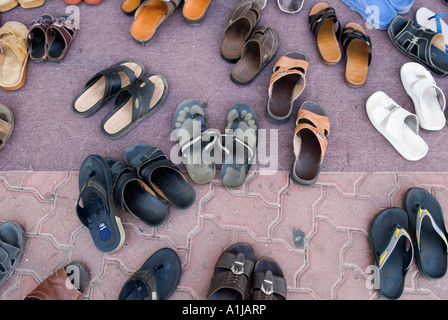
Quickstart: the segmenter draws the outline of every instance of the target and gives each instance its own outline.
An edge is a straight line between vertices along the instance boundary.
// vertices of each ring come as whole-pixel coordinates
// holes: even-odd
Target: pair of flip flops
[[[208,183],[215,177],[216,170],[214,158],[222,151],[221,179],[224,185],[231,188],[240,187],[245,181],[256,152],[258,137],[258,120],[253,108],[239,102],[231,107],[226,118],[225,133],[221,135],[218,130],[208,129],[205,113],[205,105],[194,99],[188,99],[180,103],[175,113],[173,121],[173,134],[181,154],[183,162],[192,180],[199,184]],[[212,158],[211,154],[216,146],[218,150]],[[225,137],[225,145],[220,141]]]
[[[403,292],[405,276],[412,263],[414,252],[420,272],[428,279],[437,279],[443,277],[447,269],[447,256],[448,244],[442,209],[436,198],[426,190],[419,188],[411,188],[406,193],[404,199],[404,209],[396,207],[386,209],[377,214],[371,223],[369,237],[373,260],[376,267],[376,282],[375,287],[380,295],[387,299],[398,299]],[[412,239],[409,230],[414,234]]]

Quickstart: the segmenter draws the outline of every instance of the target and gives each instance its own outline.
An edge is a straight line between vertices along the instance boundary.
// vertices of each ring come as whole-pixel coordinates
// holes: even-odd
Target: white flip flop
[[[418,135],[419,125],[418,117],[399,106],[398,104],[382,91],[378,91],[370,96],[366,103],[366,109],[369,119],[373,125],[392,145],[404,158],[410,161],[416,161],[421,159],[428,153],[428,147],[425,141]]]
[[[446,47],[448,53],[448,25],[441,19],[444,17],[448,17],[448,15],[441,13],[437,14],[430,10],[424,7],[418,9],[415,15],[415,22],[422,26],[432,30],[439,33],[443,34],[445,41]]]
[[[445,125],[446,121],[444,113],[446,102],[444,93],[437,85],[431,73],[423,66],[414,62],[408,62],[403,65],[400,71],[401,80],[407,93],[413,100],[416,114],[419,120],[420,127],[426,130],[441,130]]]

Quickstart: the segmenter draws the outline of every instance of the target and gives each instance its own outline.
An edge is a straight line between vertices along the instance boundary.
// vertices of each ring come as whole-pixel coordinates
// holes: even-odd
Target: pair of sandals
[[[396,207],[388,208],[377,214],[370,225],[369,238],[374,264],[376,268],[376,280],[375,287],[380,295],[387,299],[398,299],[403,292],[405,277],[415,255],[418,267],[423,276],[429,279],[439,279],[445,275],[447,268],[447,256],[448,244],[442,209],[436,198],[426,190],[417,187],[407,190],[404,199],[404,209]],[[413,233],[412,238],[409,231]]]
[[[168,84],[166,79],[162,74],[155,73],[145,76],[146,70],[144,66],[141,62],[133,60],[124,60],[96,73],[86,84],[84,88],[74,99],[72,103],[72,109],[76,115],[84,118],[92,116],[105,105],[111,98],[115,98],[114,103],[113,110],[105,116],[101,123],[101,131],[108,139],[119,139],[128,133],[142,121],[156,112],[161,106],[167,97],[168,91]]]
[[[341,61],[343,54],[339,45],[339,39],[341,39],[342,45],[346,58],[345,79],[347,84],[352,87],[361,87],[367,81],[368,71],[372,57],[372,46],[370,38],[359,24],[355,23],[348,23],[343,29],[338,19],[334,8],[325,3],[321,2],[313,6],[310,12],[308,22],[312,33],[318,48],[319,53],[322,60],[326,65],[336,65]]]
[[[267,257],[263,257],[255,261],[255,255],[253,247],[248,243],[241,242],[230,246],[221,254],[215,265],[214,273],[211,280],[207,296],[207,300],[286,300],[287,294],[287,284],[280,266],[275,260]]]
[[[142,144],[135,144],[125,148],[124,155],[126,164],[111,158],[105,159],[97,155],[90,155],[84,160],[80,169],[79,180],[79,195],[76,208],[77,215],[83,225],[88,228],[95,245],[101,252],[112,252],[121,248],[125,239],[125,233],[116,206],[130,213],[150,226],[158,226],[164,223],[168,215],[168,207],[165,200],[178,209],[187,209],[195,202],[195,192],[178,168],[157,148]]]
[[[208,183],[215,177],[216,171],[215,162],[222,160],[221,173],[221,180],[224,185],[230,188],[238,188],[244,183],[255,156],[258,140],[258,119],[253,109],[247,105],[239,103],[232,106],[227,115],[224,135],[217,130],[208,129],[205,113],[205,105],[194,99],[189,99],[179,103],[173,119],[173,135],[181,154],[182,160],[191,178],[195,183],[202,184]],[[222,154],[222,158],[214,159]],[[223,146],[222,138],[226,139]]]

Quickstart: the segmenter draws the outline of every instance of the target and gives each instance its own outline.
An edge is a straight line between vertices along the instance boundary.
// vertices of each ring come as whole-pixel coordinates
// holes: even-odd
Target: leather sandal
[[[308,20],[310,28],[316,43],[320,55],[323,62],[328,65],[335,65],[342,59],[342,53],[338,41],[341,35],[341,25],[337,18],[336,13],[334,8],[329,6],[325,3],[320,2],[313,6],[310,12]]]
[[[49,42],[47,36],[47,31],[50,26],[54,23],[54,19],[52,15],[48,14],[43,14],[37,19],[32,21],[28,29],[28,43],[30,59],[35,62],[39,63],[47,61],[47,47]]]
[[[124,0],[121,5],[121,8],[122,12],[126,14],[131,16],[135,14],[135,12],[141,4],[144,1],[142,0]]]
[[[210,283],[209,290],[207,296],[207,300],[246,300],[250,297],[249,284],[253,271],[254,265],[254,249],[249,243],[236,243],[225,250],[221,255],[215,265],[214,273]]]
[[[22,8],[26,9],[35,8],[41,6],[45,3],[45,0],[18,0],[18,1]]]
[[[248,84],[254,79],[275,56],[277,54],[279,47],[279,37],[276,31],[271,26],[258,26],[244,45],[242,49],[240,60],[235,64],[231,72],[230,78],[234,83],[243,85]]]
[[[0,0],[0,12],[5,12],[10,10],[14,8],[19,5],[18,1],[16,0]]]
[[[251,300],[286,300],[287,294],[287,285],[282,271],[277,262],[270,258],[264,257],[257,260],[257,261],[254,267],[252,284],[251,285]]]
[[[291,52],[282,56],[276,61],[270,81],[268,92],[268,100],[266,106],[266,116],[269,121],[279,124],[284,123],[288,121],[293,109],[294,102],[301,94],[305,88],[306,82],[306,78],[305,78],[308,67],[308,63],[305,54],[298,52]]]
[[[320,173],[322,163],[324,158],[328,143],[328,138],[330,131],[330,122],[323,109],[320,105],[314,102],[308,101],[303,103],[299,110],[296,123],[293,142],[295,158],[291,170],[291,179],[295,182],[302,185],[310,185],[316,182]]]
[[[143,64],[134,60],[126,60],[115,64],[108,68],[101,70],[90,79],[86,84],[84,88],[74,99],[72,103],[72,109],[79,117],[89,117],[95,113],[106,104],[108,100],[115,96],[120,90],[129,85],[136,82],[139,78],[145,74],[146,70]]]
[[[352,87],[360,87],[367,81],[368,69],[371,62],[371,42],[370,38],[359,24],[353,23],[349,23],[344,28],[342,32],[341,40],[346,56],[346,62],[345,79],[348,85]]]
[[[137,42],[145,45],[149,45],[153,39],[157,29],[163,21],[164,21],[173,14],[175,9],[180,5],[181,0],[147,0],[142,3],[135,12],[134,21],[131,26],[130,32],[133,39]]]
[[[108,139],[117,139],[124,136],[141,122],[156,112],[161,106],[165,100],[168,92],[168,83],[164,76],[160,74],[152,74],[147,78],[144,76],[140,77],[135,83],[128,86],[119,91],[115,97],[114,108],[101,122],[101,131]]]
[[[14,122],[15,122],[13,113],[12,112],[8,107],[2,104],[0,104],[0,150],[4,147],[6,143],[9,139],[12,134],[14,127]]]
[[[222,58],[229,62],[236,62],[241,56],[241,52],[244,45],[251,33],[258,23],[260,19],[262,9],[257,1],[249,0],[237,2],[230,15],[224,33],[224,37],[221,48],[221,54]]]
[[[27,65],[29,58],[27,44],[27,40],[28,30],[26,26],[18,22],[6,22],[0,30],[0,88],[11,91],[12,90],[16,90],[20,88],[25,84]]]
[[[187,23],[192,26],[196,26],[200,24],[203,20],[213,0],[184,0],[183,15]]]
[[[125,164],[112,158],[105,159],[110,167],[112,176],[114,189],[114,199],[117,206],[141,220],[150,226],[158,226],[164,223],[168,215],[168,208],[164,203],[159,200],[153,190],[137,176],[135,172]]]
[[[58,63],[62,62],[71,46],[74,39],[77,33],[77,28],[76,30],[75,24],[71,23],[67,20],[70,17],[66,15],[60,15],[47,30],[48,46],[47,56],[49,61]]]

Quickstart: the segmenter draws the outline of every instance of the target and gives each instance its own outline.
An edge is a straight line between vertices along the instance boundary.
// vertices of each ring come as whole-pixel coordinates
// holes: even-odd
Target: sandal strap
[[[137,156],[131,159],[128,164],[131,169],[135,172],[136,172],[139,177],[141,177],[141,170],[145,165],[155,161],[167,159],[166,155],[160,150],[157,148],[148,148],[150,149],[146,149],[141,153]]]
[[[75,35],[76,31],[76,29],[73,24],[67,24],[67,20],[68,16],[61,16],[54,20],[54,21],[51,25],[47,30],[47,35],[54,32],[57,32],[61,34],[64,40],[66,47],[71,43]]]
[[[442,29],[441,18],[446,17],[448,17],[448,14],[438,13],[433,16],[428,18],[428,20],[435,19],[436,23],[436,30],[438,33],[442,33]]]
[[[255,272],[253,276],[253,282],[252,287],[253,295],[254,299],[259,300],[277,300],[276,295],[279,295],[286,299],[287,293],[287,286],[285,278],[282,276],[273,275],[269,269],[267,272]]]
[[[365,43],[369,50],[369,54],[368,65],[370,65],[372,57],[371,52],[371,38],[361,31],[352,27],[346,27],[345,29],[344,27],[341,37],[341,41],[344,49],[346,52],[349,46],[352,41],[357,39],[362,41]]]
[[[418,247],[418,250],[421,251],[421,228],[423,223],[423,219],[426,217],[430,219],[431,224],[434,229],[443,241],[445,245],[445,253],[448,253],[448,242],[445,234],[440,227],[439,227],[434,219],[428,210],[423,208],[420,205],[417,213],[416,230],[416,239]]]
[[[296,87],[294,90],[293,101],[302,93],[305,88],[306,84],[305,76],[308,68],[308,62],[304,60],[299,59],[295,59],[285,56],[281,56],[276,62],[273,69],[273,73],[271,76],[269,88],[269,95],[272,95],[273,86],[275,82],[281,78],[293,74],[301,75],[301,79],[297,82]]]
[[[152,2],[160,2],[165,3],[165,4],[167,8],[167,12],[166,16],[169,17],[173,14],[175,9],[180,5],[181,1],[182,0],[148,0],[141,3],[141,4],[138,8],[135,13],[135,18],[140,14],[145,6],[146,5]]]
[[[294,138],[302,130],[311,130],[315,135],[320,145],[322,154],[321,161],[323,161],[328,144],[328,140],[327,139],[330,133],[330,122],[328,117],[314,113],[310,111],[305,109],[301,109],[298,114],[296,122],[296,127],[294,131]],[[294,152],[296,157],[298,156],[299,150],[295,148]],[[306,122],[300,121],[306,119]]]
[[[320,28],[324,21],[330,18],[334,18],[334,23],[338,25],[336,32],[337,39],[339,39],[341,35],[341,32],[342,28],[340,23],[338,19],[337,18],[335,10],[333,7],[328,7],[321,10],[317,13],[308,17],[309,26],[312,32],[313,36],[317,39]]]
[[[21,64],[23,64],[27,61],[26,59],[28,55],[27,41],[26,38],[22,38],[15,30],[12,26],[5,26],[0,29],[0,43],[3,43],[9,46],[9,47],[14,53],[18,58]]]
[[[260,19],[262,9],[259,4],[255,1],[242,1],[237,4],[234,8],[231,13],[224,33],[234,24],[243,20],[245,20],[249,27],[247,28],[243,28],[242,30],[245,34],[243,38],[245,39],[255,27]]]
[[[258,26],[253,32],[251,36],[244,45],[242,49],[241,60],[247,53],[251,44],[256,44],[260,55],[259,67],[266,63],[271,58],[273,53],[277,50],[278,41],[268,41],[275,37],[275,32],[271,27],[267,26]]]
[[[403,255],[404,262],[403,268],[404,266],[403,272],[408,270],[412,263],[414,252],[412,241],[408,233],[404,228],[399,225],[396,225],[391,235],[391,238],[387,246],[378,256],[379,257],[378,264],[380,271],[392,253],[401,238],[404,237],[408,240],[410,245],[408,250]]]

